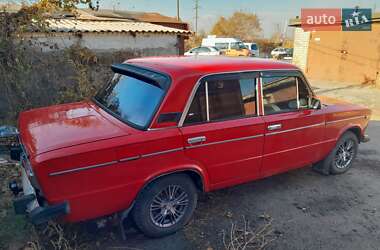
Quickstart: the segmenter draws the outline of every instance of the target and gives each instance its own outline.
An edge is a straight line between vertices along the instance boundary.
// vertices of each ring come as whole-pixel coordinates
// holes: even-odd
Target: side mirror
[[[316,98],[313,97],[311,100],[311,103],[310,108],[313,109],[317,110],[322,108],[322,105],[320,100]]]

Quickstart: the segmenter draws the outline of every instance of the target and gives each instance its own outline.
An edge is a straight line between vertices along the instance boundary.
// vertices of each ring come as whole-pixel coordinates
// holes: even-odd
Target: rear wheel
[[[197,190],[191,178],[185,175],[179,174],[174,174],[169,176],[160,178],[147,186],[139,196],[132,212],[133,217],[137,227],[146,235],[150,237],[159,237],[171,234],[177,231],[187,224],[191,217],[196,206],[197,200]]]
[[[347,172],[351,167],[353,162],[356,157],[358,149],[358,139],[356,135],[350,131],[345,132],[338,141],[335,147],[325,159],[315,165],[316,170],[325,174],[341,174]]]

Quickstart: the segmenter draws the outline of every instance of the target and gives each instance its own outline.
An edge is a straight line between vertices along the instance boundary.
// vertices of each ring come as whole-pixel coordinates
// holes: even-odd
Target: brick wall
[[[310,37],[310,32],[304,32],[302,28],[295,28],[294,39],[293,63],[296,65],[305,72],[307,71],[307,62],[308,52]]]

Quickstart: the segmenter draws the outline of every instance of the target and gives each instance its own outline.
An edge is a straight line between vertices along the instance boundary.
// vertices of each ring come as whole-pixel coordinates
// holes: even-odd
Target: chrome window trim
[[[295,77],[296,81],[296,88],[297,102],[297,110],[301,109],[300,108],[300,101],[299,88],[299,84],[298,77]]]
[[[279,134],[284,133],[300,130],[308,128],[316,127],[321,126],[326,124],[324,121],[323,123],[319,123],[306,126],[299,127],[285,130],[277,131],[264,134],[267,136]]]
[[[362,116],[356,116],[348,118],[340,119],[331,121],[327,121],[326,124],[331,124],[340,122],[345,121],[358,119],[363,118],[367,119],[366,118],[366,116],[364,115],[360,115]]]
[[[221,144],[226,143],[239,141],[252,139],[262,137],[265,135],[263,134],[257,134],[259,135],[248,136],[246,137],[242,137],[230,139],[218,141],[207,143],[194,145],[190,146],[186,146],[185,149],[189,149],[203,147],[213,145]]]
[[[259,99],[258,90],[258,86],[259,82],[258,81],[259,77],[255,79],[255,86],[256,102],[255,108],[256,110],[257,116],[261,116],[261,113],[259,107]]]
[[[146,129],[149,131],[155,131],[167,129],[179,128],[176,126],[169,126],[167,127],[162,127],[156,128],[152,128]]]
[[[249,73],[259,73],[259,76],[255,79],[261,79],[260,73],[262,72],[275,71],[290,71],[299,72],[303,77],[303,74],[301,70],[297,69],[266,69],[264,70],[249,70],[235,71],[219,72],[207,74],[200,77],[194,85],[191,93],[188,99],[184,108],[180,119],[178,125],[179,128],[183,127],[183,124],[186,117],[189,109],[194,97],[197,90],[202,80],[207,77],[211,76],[227,74]],[[261,87],[261,91],[262,93],[262,89]],[[261,85],[261,80],[260,83]]]
[[[265,116],[264,104],[263,97],[263,83],[261,75],[260,78],[260,94],[261,98],[260,103],[261,101],[261,105],[262,111],[261,109],[262,115],[263,116]]]
[[[211,121],[210,120],[209,104],[208,88],[208,83],[206,80],[205,85],[205,89],[206,105],[206,112],[207,122]]]

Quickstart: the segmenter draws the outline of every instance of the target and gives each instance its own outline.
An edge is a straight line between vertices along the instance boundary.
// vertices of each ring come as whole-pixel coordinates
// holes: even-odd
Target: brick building
[[[301,23],[300,19],[294,19],[290,20],[290,26],[295,28],[294,35],[294,49],[293,62],[303,70],[310,78],[318,80],[336,81],[359,84],[366,83],[380,85],[380,13],[374,13],[372,16],[372,31],[304,31],[301,27]]]

